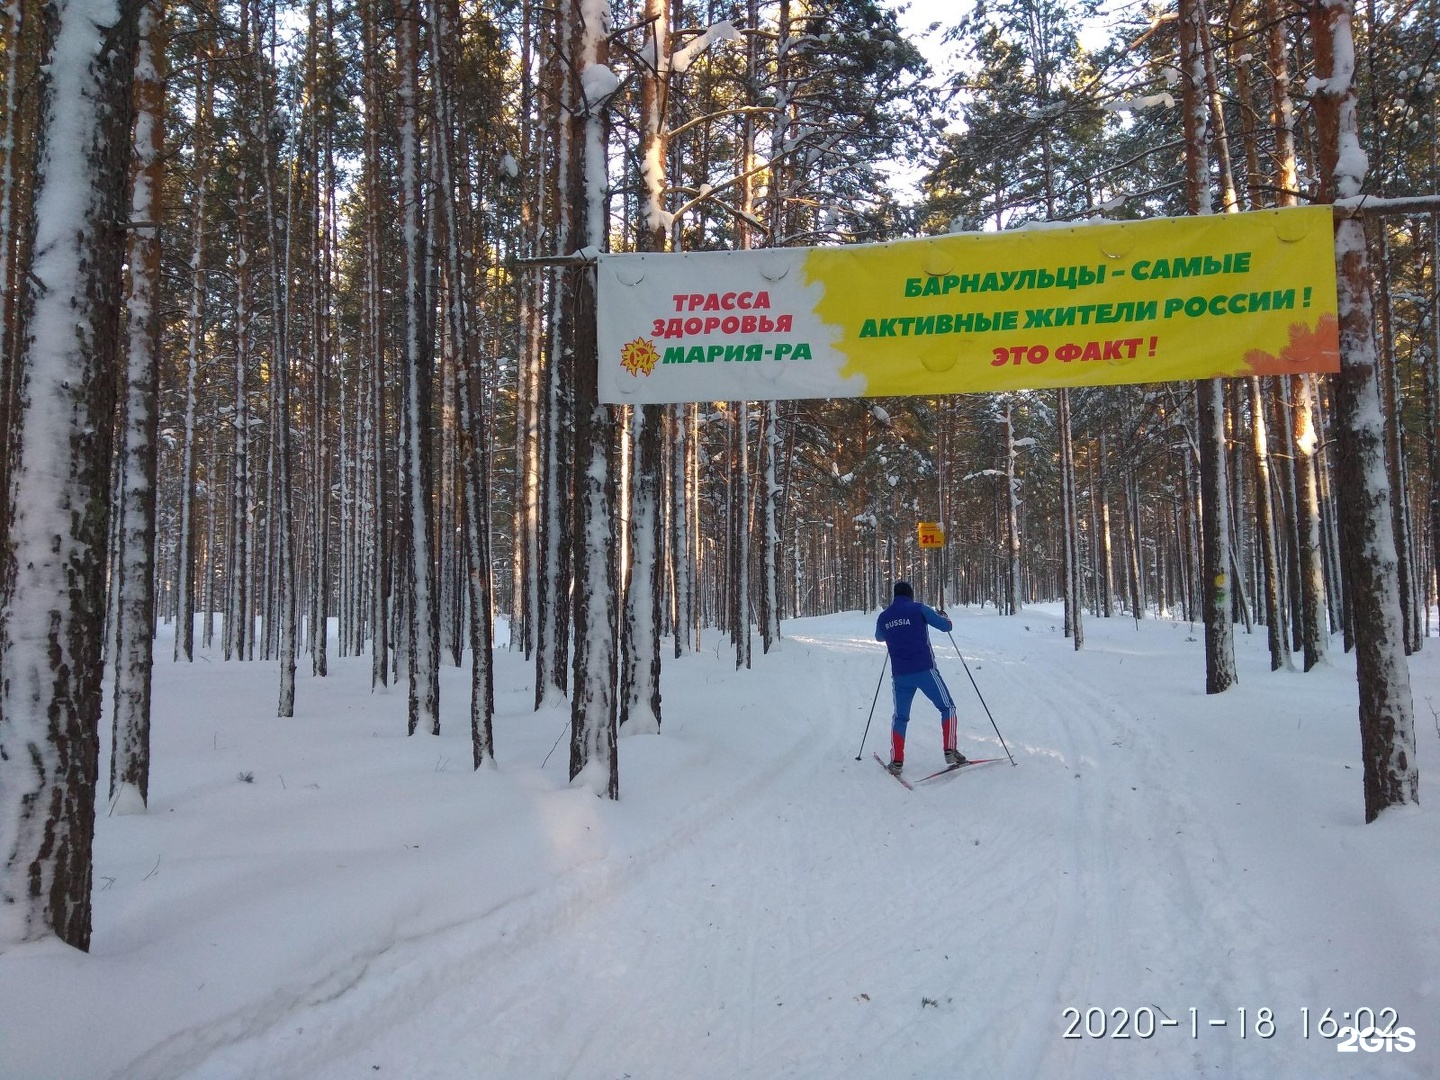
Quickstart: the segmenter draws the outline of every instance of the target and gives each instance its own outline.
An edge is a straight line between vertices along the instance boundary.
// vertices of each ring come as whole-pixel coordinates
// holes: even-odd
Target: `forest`
[[[188,0],[8,0],[0,11],[0,893],[0,948],[48,934],[86,948],[95,806],[146,802],[151,668],[214,649],[229,663],[279,659],[278,714],[293,714],[298,666],[325,677],[328,652],[369,656],[372,684],[405,686],[408,732],[439,732],[439,666],[469,665],[468,716],[475,769],[505,754],[492,735],[494,620],[534,666],[535,707],[569,701],[571,779],[618,799],[617,732],[660,730],[662,661],[721,641],[741,669],[778,640],[783,618],[880,607],[901,575],[927,595],[1013,617],[1028,604],[1064,598],[1066,634],[1083,649],[1085,620],[1169,618],[1204,627],[1207,693],[1234,684],[1233,634],[1266,634],[1273,669],[1322,665],[1329,650],[1356,650],[1367,821],[1419,797],[1407,655],[1423,647],[1436,609],[1440,482],[1440,2],[1254,0],[1123,3],[979,0],[911,36],[878,0],[392,0]],[[841,245],[959,232],[1335,204],[1341,374],[924,398],[607,406],[596,400],[594,254]],[[921,523],[944,527],[943,554],[920,550]],[[154,656],[156,624],[175,624],[173,656]],[[114,730],[112,761],[97,760],[100,725]]]

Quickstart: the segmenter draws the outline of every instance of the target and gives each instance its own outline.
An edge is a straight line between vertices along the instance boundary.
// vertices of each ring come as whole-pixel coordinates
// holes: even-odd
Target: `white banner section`
[[[805,281],[809,248],[767,250],[601,255],[598,260],[597,305],[600,401],[613,404],[849,397],[864,395],[867,381],[862,374],[841,375],[849,358],[837,348],[844,328],[824,322],[819,313],[825,284]]]

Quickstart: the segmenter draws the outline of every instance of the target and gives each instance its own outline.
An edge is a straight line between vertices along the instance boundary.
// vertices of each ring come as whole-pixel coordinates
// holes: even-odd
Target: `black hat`
[[[913,589],[909,582],[901,580],[894,584],[893,592],[896,597],[902,596],[913,599]]]

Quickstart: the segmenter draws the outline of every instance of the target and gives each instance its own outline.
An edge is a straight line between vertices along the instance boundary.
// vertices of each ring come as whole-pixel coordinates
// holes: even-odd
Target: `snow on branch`
[[[708,49],[712,43],[719,41],[740,41],[743,37],[729,20],[711,25],[680,49],[670,55],[670,69],[677,73],[684,73],[698,56]]]
[[[621,86],[621,79],[607,64],[593,63],[585,66],[579,75],[585,102],[592,108],[614,94]]]
[[[1357,195],[1336,199],[1333,204],[1337,217],[1352,217],[1370,215],[1402,215],[1416,213],[1429,213],[1440,209],[1440,193],[1416,196],[1388,198],[1371,195]]]

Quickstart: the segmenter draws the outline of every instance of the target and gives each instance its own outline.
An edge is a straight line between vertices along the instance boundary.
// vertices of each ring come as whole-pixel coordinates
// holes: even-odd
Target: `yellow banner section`
[[[599,269],[600,387],[605,402],[647,402],[942,394],[1339,370],[1332,215],[1326,206],[1238,214],[1028,229],[849,247],[602,257]]]

